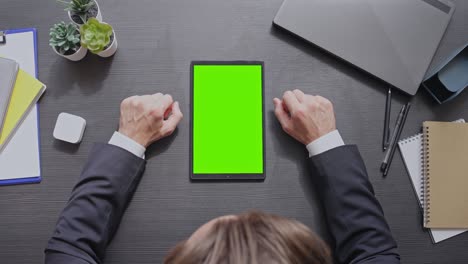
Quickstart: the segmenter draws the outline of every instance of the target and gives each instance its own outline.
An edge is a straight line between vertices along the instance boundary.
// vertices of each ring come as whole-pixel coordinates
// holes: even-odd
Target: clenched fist
[[[174,102],[171,96],[172,95],[157,93],[152,95],[134,96],[127,98],[121,102],[121,106],[119,130],[120,133],[132,139],[144,147],[148,147],[152,143],[162,138],[172,134],[183,117],[182,113],[180,110],[178,102]]]
[[[275,114],[285,132],[303,144],[306,145],[327,134],[332,131],[336,130],[336,124],[332,102],[320,96],[314,96],[306,94],[299,90],[285,92],[282,99],[274,98],[273,100],[275,107]]]

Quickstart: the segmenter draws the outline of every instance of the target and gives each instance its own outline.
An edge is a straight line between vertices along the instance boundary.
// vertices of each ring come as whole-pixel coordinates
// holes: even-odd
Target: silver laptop
[[[291,32],[343,59],[399,89],[411,95],[416,93],[421,83],[447,27],[454,10],[454,4],[447,0],[285,0],[273,21],[274,24]]]

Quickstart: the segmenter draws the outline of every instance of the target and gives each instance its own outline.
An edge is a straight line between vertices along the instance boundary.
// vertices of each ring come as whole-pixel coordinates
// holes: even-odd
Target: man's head
[[[234,216],[226,216],[215,219],[200,227],[189,239],[178,244],[165,259],[165,264],[208,263],[224,263],[228,264],[239,263],[269,263],[273,264],[288,263],[331,264],[332,260],[329,248],[320,238],[304,225],[297,221],[261,212],[253,211]]]

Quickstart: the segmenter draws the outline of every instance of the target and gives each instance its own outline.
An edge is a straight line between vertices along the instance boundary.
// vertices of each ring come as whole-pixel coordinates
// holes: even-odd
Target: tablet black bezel
[[[197,181],[202,180],[207,181],[230,181],[234,180],[247,181],[263,181],[265,178],[265,172],[266,168],[265,163],[265,118],[264,89],[265,85],[264,78],[264,61],[192,61],[190,67],[190,109],[191,113],[190,124],[190,130],[189,161],[190,179]],[[232,173],[226,174],[222,173],[210,174],[193,174],[193,130],[194,110],[193,108],[194,104],[193,100],[194,78],[194,65],[260,65],[261,69],[262,87],[261,86],[262,100],[262,143],[263,151],[262,149],[263,161],[263,173],[258,174],[256,173]]]

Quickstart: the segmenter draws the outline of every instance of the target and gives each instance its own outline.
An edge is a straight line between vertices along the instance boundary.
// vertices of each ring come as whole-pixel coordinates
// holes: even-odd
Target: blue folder
[[[438,103],[441,104],[451,100],[458,96],[462,91],[468,87],[468,43],[466,45],[455,51],[447,60],[434,70],[427,75],[428,77],[424,80],[422,84]]]
[[[37,30],[34,28],[27,28],[23,29],[18,29],[8,30],[4,31],[6,38],[6,45],[8,45],[8,35],[27,32],[31,32],[33,33],[34,45],[34,50],[35,72],[35,77],[38,78],[38,74],[37,51]],[[14,179],[0,180],[0,186],[5,185],[27,184],[30,183],[37,183],[41,182],[42,178],[40,174],[36,176],[35,175],[30,177],[24,178]],[[37,124],[38,124],[38,128],[39,144],[40,146],[40,141],[39,118],[39,105],[37,105],[36,111],[38,111],[37,115],[38,119]],[[41,160],[39,158],[39,164],[41,164]]]

